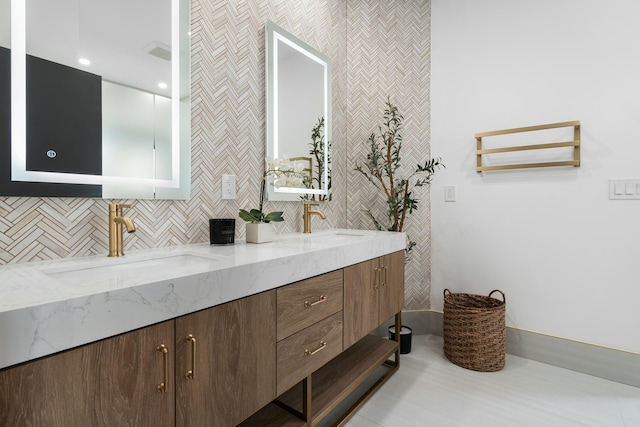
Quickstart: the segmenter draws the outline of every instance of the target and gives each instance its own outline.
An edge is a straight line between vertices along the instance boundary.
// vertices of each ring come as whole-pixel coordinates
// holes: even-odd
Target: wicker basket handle
[[[445,288],[443,292],[445,298],[446,298],[448,294],[451,295],[451,291],[449,289]]]
[[[505,294],[501,291],[497,289],[492,291],[491,291],[489,295],[487,296],[491,297],[491,295],[495,292],[499,292],[502,296],[503,301],[506,305],[506,299]]]

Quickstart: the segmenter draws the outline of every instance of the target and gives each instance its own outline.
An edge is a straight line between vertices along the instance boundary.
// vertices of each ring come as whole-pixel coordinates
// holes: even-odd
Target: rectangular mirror
[[[331,130],[331,67],[329,58],[272,22],[268,20],[265,27],[266,57],[266,100],[267,134],[266,140],[267,170],[272,171],[269,175],[267,196],[269,200],[292,201],[300,200],[303,195],[317,195],[324,199],[330,192],[330,169],[331,159],[330,152]]]
[[[0,0],[0,70],[10,69],[10,74],[0,73],[0,122],[7,131],[0,133],[1,154],[9,154],[2,163],[4,171],[0,177],[0,196],[78,196],[118,198],[188,199],[190,194],[190,3],[178,0],[144,0],[133,2],[125,0]]]

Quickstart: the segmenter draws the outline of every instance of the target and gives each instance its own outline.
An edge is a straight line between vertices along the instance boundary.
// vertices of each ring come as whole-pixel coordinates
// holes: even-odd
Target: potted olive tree
[[[401,131],[404,118],[388,96],[383,116],[383,124],[378,127],[377,133],[373,131],[367,141],[368,149],[366,161],[356,164],[355,170],[362,174],[373,186],[382,191],[387,205],[387,218],[380,219],[376,218],[370,209],[363,210],[378,230],[385,230],[402,232],[408,215],[418,208],[419,201],[413,192],[414,187],[429,186],[437,169],[444,166],[440,158],[426,160],[423,164],[419,164],[406,175],[401,174],[401,158],[402,138]],[[407,253],[415,246],[415,242],[408,238],[407,247]]]

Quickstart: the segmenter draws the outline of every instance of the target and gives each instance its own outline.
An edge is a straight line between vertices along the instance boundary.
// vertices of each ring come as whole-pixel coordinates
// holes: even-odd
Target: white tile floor
[[[640,389],[514,356],[508,355],[505,368],[497,372],[486,373],[471,371],[454,365],[445,358],[442,350],[443,338],[431,335],[413,336],[412,352],[401,358],[401,368],[365,405],[348,423],[348,427],[395,427],[414,426],[445,427],[470,426],[474,427],[529,426],[535,427],[580,426],[609,426],[640,427]]]

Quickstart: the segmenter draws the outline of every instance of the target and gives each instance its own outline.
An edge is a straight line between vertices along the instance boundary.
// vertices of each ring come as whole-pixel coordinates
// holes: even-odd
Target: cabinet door
[[[224,304],[176,319],[176,425],[180,427],[193,426],[210,426],[223,427],[236,425],[276,398],[276,299],[274,290]],[[186,373],[193,369],[193,377],[188,379]],[[195,343],[186,338],[190,335],[195,338]]]
[[[354,344],[378,326],[379,272],[379,261],[377,258],[344,268],[344,350]]]
[[[47,357],[0,371],[0,425],[6,426],[173,426],[175,421],[173,383],[166,384],[166,392],[162,393],[157,390],[158,385],[164,381],[164,363],[166,359],[169,378],[173,378],[172,349],[174,325],[172,320]],[[156,349],[162,343],[169,349],[166,354]]]
[[[383,323],[391,317],[402,310],[404,306],[404,281],[405,255],[404,251],[400,251],[381,257],[380,265],[382,272],[380,291],[380,299],[379,324]]]

